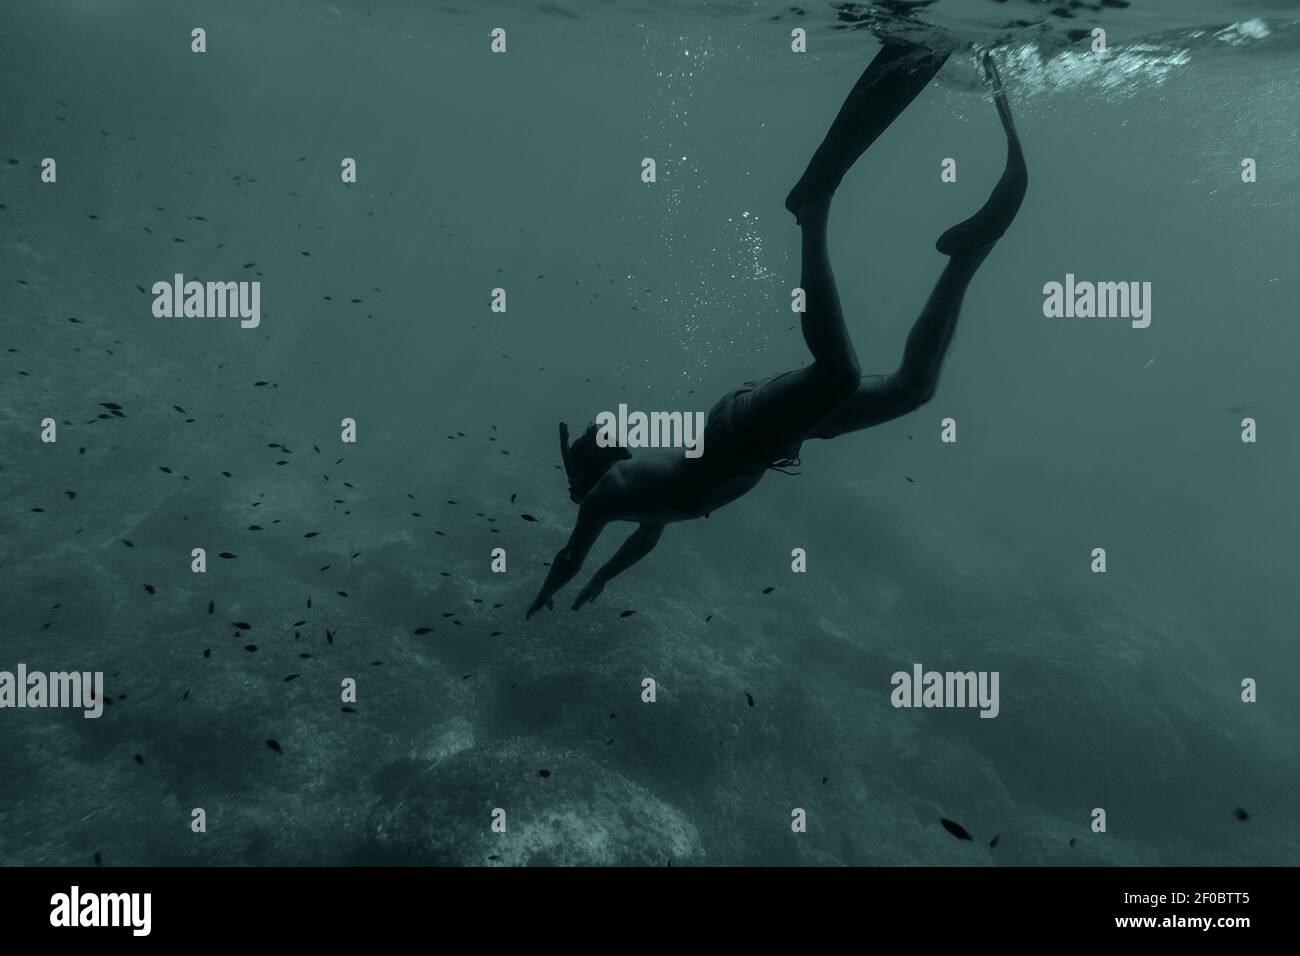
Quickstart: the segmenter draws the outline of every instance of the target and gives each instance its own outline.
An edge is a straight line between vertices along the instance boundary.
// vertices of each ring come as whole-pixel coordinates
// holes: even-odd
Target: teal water
[[[1292,4],[1239,2],[775,4],[27,2],[0,13],[0,249],[0,669],[103,671],[112,704],[98,721],[68,711],[0,709],[0,862],[11,864],[442,864],[1184,865],[1294,864],[1300,854],[1295,558],[1300,519],[1294,387],[1300,26]],[[573,521],[554,431],[614,407],[707,410],[727,389],[808,361],[789,303],[798,278],[798,230],[781,203],[881,38],[991,45],[1003,74],[1031,173],[1023,211],[973,280],[934,401],[902,419],[832,442],[808,442],[797,478],[775,474],[708,520],[670,525],[656,551],[576,614],[566,605],[631,526],[608,531],[554,612],[522,618]],[[933,240],[979,207],[1002,168],[1004,141],[970,54],[962,51],[846,177],[833,206],[829,246],[863,371],[889,372],[943,263]],[[262,282],[262,321],[154,318],[148,288],[174,275]],[[893,708],[890,675],[924,667],[1001,673],[1000,714]],[[1152,282],[1153,323],[1043,317],[1043,285],[1066,277]],[[1100,24],[1112,43],[1103,61],[1070,32]],[[340,183],[340,158],[357,158],[358,183]],[[809,53],[790,53],[790,29],[807,29]],[[958,159],[957,183],[939,181],[942,158]],[[207,29],[208,53],[189,51],[193,27]],[[658,159],[658,182],[640,182],[644,156]],[[340,443],[342,418],[357,420],[358,442]],[[791,549],[807,550],[808,573],[791,573]],[[57,159],[58,183],[41,183],[43,158]],[[208,550],[208,571],[191,573],[192,548]],[[494,27],[507,29],[507,53],[489,51]],[[1090,572],[1093,548],[1107,549],[1107,573]],[[1258,441],[1239,440],[1244,416],[1258,421]],[[975,839],[956,840],[939,819],[957,820]],[[508,289],[506,313],[488,308],[495,287]],[[58,421],[58,442],[40,442],[44,418]],[[957,420],[957,443],[939,441],[945,417]],[[1240,181],[1244,157],[1257,160],[1258,182]]]

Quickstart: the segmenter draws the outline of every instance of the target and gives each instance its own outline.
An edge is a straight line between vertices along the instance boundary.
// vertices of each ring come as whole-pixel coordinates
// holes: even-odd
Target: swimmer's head
[[[631,454],[626,448],[617,446],[601,447],[596,440],[598,429],[594,422],[569,448],[566,463],[570,485],[570,497],[576,503],[580,503],[610,467],[618,461],[632,458]]]

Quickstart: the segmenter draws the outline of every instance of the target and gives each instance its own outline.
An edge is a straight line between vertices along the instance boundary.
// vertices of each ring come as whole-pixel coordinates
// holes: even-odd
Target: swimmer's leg
[[[940,370],[953,335],[966,289],[975,273],[1018,211],[1027,185],[1027,173],[1004,94],[991,60],[985,55],[985,67],[995,84],[995,97],[1008,141],[1007,166],[984,207],[973,217],[947,231],[937,244],[950,258],[924,308],[910,332],[900,368],[892,375],[865,377],[856,392],[818,428],[814,437],[830,438],[885,422],[914,410],[932,399],[937,386]]]
[[[849,168],[919,94],[939,70],[949,55],[949,51],[939,52],[912,46],[886,45],[875,57],[853,87],[804,173],[784,203],[798,221],[802,222],[801,208],[808,202],[828,201]]]
[[[828,195],[819,203],[805,203],[800,221],[802,233],[801,256],[801,285],[807,298],[801,320],[802,335],[813,357],[812,364],[769,380],[753,394],[743,420],[733,419],[737,447],[745,448],[755,460],[744,464],[765,464],[782,456],[782,451],[803,441],[843,402],[855,393],[861,377],[858,360],[844,320],[827,251],[827,226],[830,201]]]
[[[903,360],[898,370],[891,374],[864,377],[853,395],[836,408],[811,437],[827,439],[873,426],[906,414],[927,403],[936,391],[941,367],[953,335],[966,289],[977,268],[987,256],[990,246],[974,252],[953,257],[946,266],[930,297],[908,336]]]

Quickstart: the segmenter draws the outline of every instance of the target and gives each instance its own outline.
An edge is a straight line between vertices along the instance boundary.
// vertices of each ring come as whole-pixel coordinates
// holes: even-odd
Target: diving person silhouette
[[[525,617],[552,606],[555,594],[577,574],[604,526],[613,521],[633,521],[639,526],[577,596],[573,610],[597,598],[610,580],[650,553],[668,523],[703,517],[750,491],[770,469],[797,463],[802,443],[810,439],[831,439],[892,420],[924,405],[934,394],[968,283],[1017,214],[1027,187],[1026,167],[1001,80],[988,52],[979,57],[1008,142],[1005,169],[987,201],[975,215],[942,233],[935,247],[949,259],[907,339],[901,364],[892,374],[863,376],[841,310],[827,250],[827,223],[832,196],[846,172],[932,80],[950,53],[887,43],[857,81],[785,204],[801,228],[801,285],[807,297],[801,332],[813,359],[810,365],[732,390],[712,407],[704,430],[706,454],[692,459],[673,449],[644,449],[633,455],[622,447],[601,447],[594,424],[570,446],[567,426],[560,425],[561,450],[573,500],[580,504],[577,522]]]

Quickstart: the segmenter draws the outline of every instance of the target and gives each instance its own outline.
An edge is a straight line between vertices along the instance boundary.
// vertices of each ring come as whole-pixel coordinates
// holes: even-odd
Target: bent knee
[[[822,371],[822,380],[823,386],[832,399],[838,402],[846,400],[856,392],[861,380],[861,374],[856,358],[850,358]]]
[[[938,374],[901,372],[894,375],[892,385],[900,404],[906,407],[908,411],[918,409],[932,400],[937,390]]]

